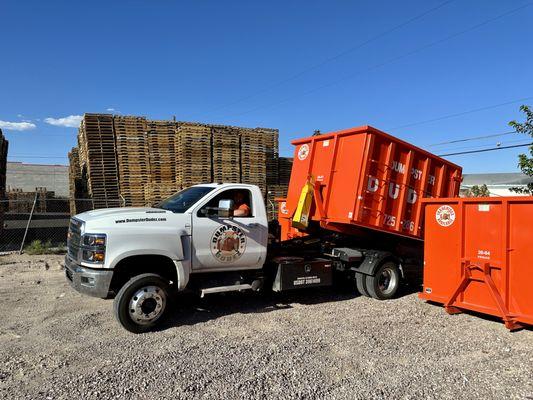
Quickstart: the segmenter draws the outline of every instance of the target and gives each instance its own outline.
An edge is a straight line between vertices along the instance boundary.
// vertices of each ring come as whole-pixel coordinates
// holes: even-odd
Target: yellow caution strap
[[[299,199],[298,204],[292,219],[292,227],[299,229],[305,230],[308,226],[309,222],[309,216],[311,207],[313,200],[314,185],[309,181],[303,186]]]

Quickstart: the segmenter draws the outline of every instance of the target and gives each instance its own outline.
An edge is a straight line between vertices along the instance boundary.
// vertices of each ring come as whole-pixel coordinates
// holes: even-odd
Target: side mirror
[[[234,203],[233,200],[225,199],[223,199],[219,201],[218,208],[218,217],[223,218],[229,218],[233,217],[233,207]]]

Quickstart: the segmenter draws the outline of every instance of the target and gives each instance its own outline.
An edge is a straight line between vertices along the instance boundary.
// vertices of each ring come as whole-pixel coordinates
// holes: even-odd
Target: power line
[[[489,146],[501,147],[504,145],[517,144],[521,144],[525,143],[524,140],[529,140],[529,138],[520,138],[522,139],[495,143],[490,143],[474,145],[454,147],[441,149],[437,150],[440,152],[450,152],[454,151],[465,150],[476,149],[483,145]]]
[[[426,120],[407,124],[391,128],[388,128],[388,130],[395,130],[433,122],[465,115],[473,113],[487,110],[496,108],[507,105],[513,104],[519,102],[527,101],[533,99],[533,96],[518,99],[506,102],[474,109],[458,113],[450,114],[444,116]]]
[[[443,154],[439,155],[439,157],[451,156],[456,155],[471,154],[485,152],[500,150],[505,149],[522,147],[529,146],[533,145],[533,142],[524,144],[508,146],[496,147],[492,148],[475,150],[462,152]]]
[[[471,137],[449,141],[432,144],[428,145],[428,147],[438,146],[447,144],[451,144],[469,141],[479,140],[489,138],[503,136],[513,134],[519,132],[513,131],[510,131],[506,132],[481,136]]]
[[[285,99],[251,109],[244,112],[232,115],[233,117],[240,116],[265,108],[267,108],[288,102],[296,98],[310,94],[331,86],[336,85],[348,79],[350,79],[360,74],[386,65],[400,60],[413,55],[427,49],[450,40],[484,26],[499,19],[514,13],[532,5],[533,3],[528,3],[528,4],[512,9],[495,17],[486,20],[471,27],[447,36],[443,38],[396,57],[390,59],[381,63],[376,64],[364,70],[359,71],[355,73],[347,75],[339,79],[306,91],[302,93],[285,98]]]
[[[213,108],[201,114],[205,115],[228,107],[256,97],[284,84],[299,78],[309,72],[319,68],[346,55],[367,45],[420,19],[455,1],[456,0],[448,0],[438,5],[399,24],[364,41],[358,44],[308,67],[290,76],[247,96],[245,96],[232,102]]]

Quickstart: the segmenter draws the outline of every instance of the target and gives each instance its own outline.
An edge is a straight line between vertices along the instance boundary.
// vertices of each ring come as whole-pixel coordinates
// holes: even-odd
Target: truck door
[[[268,230],[265,217],[257,217],[257,207],[262,205],[253,204],[254,199],[249,189],[226,189],[199,207],[193,212],[192,235],[192,270],[216,270],[257,269],[262,267],[266,254],[266,240]],[[229,199],[233,200],[236,196],[244,199],[241,201],[249,207],[249,213],[245,216],[235,216],[231,218],[220,218],[213,212],[208,211],[218,206],[219,199]],[[241,208],[246,209],[243,205]]]

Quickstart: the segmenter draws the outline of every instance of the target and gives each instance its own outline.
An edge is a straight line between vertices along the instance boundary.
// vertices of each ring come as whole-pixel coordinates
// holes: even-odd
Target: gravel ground
[[[13,399],[133,398],[138,399],[170,398],[245,399],[283,398],[292,399],[334,398],[344,399],[429,398],[479,399],[506,398],[533,399],[533,329],[509,333],[501,322],[465,314],[448,316],[441,307],[421,302],[413,292],[393,301],[381,302],[332,290],[296,292],[267,299],[250,293],[215,295],[203,300],[183,295],[161,331],[135,336],[122,329],[112,316],[112,302],[83,296],[73,291],[66,282],[61,268],[62,256],[0,256],[0,301],[2,305],[0,329],[0,398]]]

